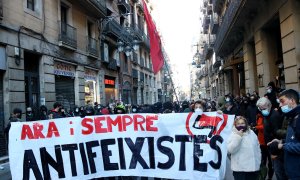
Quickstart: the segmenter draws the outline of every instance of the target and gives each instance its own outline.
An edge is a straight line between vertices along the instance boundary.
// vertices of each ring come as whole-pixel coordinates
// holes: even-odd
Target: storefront
[[[85,103],[88,104],[93,103],[97,101],[96,85],[97,79],[97,71],[96,71],[89,69],[85,68],[85,76],[84,74],[85,82]]]
[[[75,70],[75,66],[71,64],[61,63],[63,62],[54,62],[55,85],[56,99],[56,101],[61,103],[64,107],[66,110],[70,110],[74,108],[75,104],[75,93],[74,86]]]
[[[113,103],[116,99],[117,101],[116,90],[116,78],[114,77],[109,76],[105,76],[104,82],[105,86],[105,98],[106,104]]]

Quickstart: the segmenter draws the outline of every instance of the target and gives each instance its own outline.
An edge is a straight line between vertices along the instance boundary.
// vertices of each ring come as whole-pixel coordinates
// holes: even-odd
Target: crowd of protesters
[[[26,110],[26,121],[40,120],[79,116],[82,117],[94,115],[137,113],[171,113],[204,112],[215,111],[226,114],[235,115],[235,119],[233,129],[227,143],[228,153],[228,159],[231,163],[231,168],[234,179],[239,180],[272,179],[274,174],[277,180],[283,180],[287,179],[294,180],[300,180],[300,117],[299,92],[292,89],[281,91],[277,90],[273,82],[270,82],[266,88],[266,92],[261,98],[255,90],[252,94],[249,93],[242,96],[234,96],[230,94],[223,96],[193,101],[173,102],[156,103],[152,105],[125,105],[120,102],[113,105],[103,106],[97,103],[88,106],[76,107],[71,111],[66,111],[60,103],[54,103],[52,110],[48,111],[46,106],[41,106],[38,112],[34,112],[30,106]],[[20,121],[22,114],[21,109],[15,108],[11,116],[10,121],[6,129],[7,135],[10,127],[10,122],[15,122]]]

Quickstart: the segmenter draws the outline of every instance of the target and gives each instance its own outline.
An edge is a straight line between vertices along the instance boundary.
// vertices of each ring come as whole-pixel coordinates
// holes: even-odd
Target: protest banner
[[[232,129],[234,116],[219,114],[215,112],[202,113],[204,114],[190,113],[152,114],[131,114],[90,116],[83,118],[77,117],[30,122],[14,122],[9,133],[9,157],[12,176],[13,180],[42,179],[90,179],[100,177],[123,176],[142,176],[178,179],[223,179],[225,172],[227,151],[226,146],[226,141]]]

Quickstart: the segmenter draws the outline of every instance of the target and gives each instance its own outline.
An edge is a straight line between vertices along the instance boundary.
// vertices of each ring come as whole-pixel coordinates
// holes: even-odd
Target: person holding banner
[[[258,178],[261,160],[261,152],[257,136],[249,127],[246,118],[241,116],[237,116],[235,120],[233,129],[228,139],[227,146],[228,152],[231,157],[231,168],[233,171],[233,175],[235,180],[257,180]]]

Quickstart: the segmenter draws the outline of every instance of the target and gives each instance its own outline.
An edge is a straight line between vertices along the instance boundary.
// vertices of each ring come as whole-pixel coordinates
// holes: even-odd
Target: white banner
[[[179,179],[196,179],[215,180],[224,178],[225,173],[227,152],[226,147],[226,141],[232,129],[234,116],[221,115],[213,112],[200,115],[195,113],[157,114],[135,114],[96,116],[82,118],[78,117],[31,122],[16,122],[12,124],[9,134],[9,155],[11,172],[13,180],[40,179],[88,179],[100,177],[121,176],[142,176]]]

